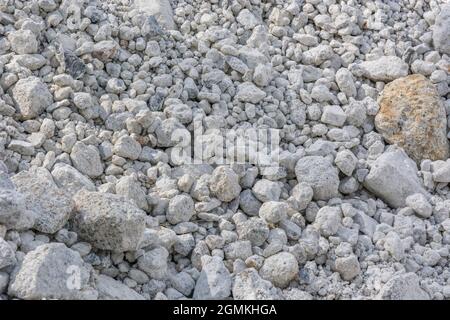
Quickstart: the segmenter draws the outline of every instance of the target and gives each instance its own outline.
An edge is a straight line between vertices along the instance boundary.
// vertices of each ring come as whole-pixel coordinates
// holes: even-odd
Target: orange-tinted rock
[[[419,163],[422,159],[429,159],[433,160],[446,159],[449,157],[449,148],[447,136],[447,125],[446,112],[444,106],[436,89],[432,83],[423,76],[419,74],[415,74],[404,77],[395,80],[386,85],[378,100],[380,107],[379,111],[375,118],[375,125],[377,129],[388,143],[397,145],[403,148],[412,159]]]

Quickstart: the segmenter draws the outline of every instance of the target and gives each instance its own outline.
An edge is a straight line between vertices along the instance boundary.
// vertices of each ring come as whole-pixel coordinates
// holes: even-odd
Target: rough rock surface
[[[38,248],[26,255],[17,273],[9,286],[8,293],[13,296],[22,299],[85,299],[89,298],[89,291],[93,289],[90,286],[90,268],[82,259],[78,253],[68,248],[63,244],[57,243],[53,243],[39,246]]]
[[[22,79],[17,82],[11,91],[19,112],[23,119],[31,119],[38,116],[48,107],[53,103],[53,99],[52,95],[45,84],[38,77],[27,77],[29,78]]]
[[[383,287],[378,297],[383,300],[429,300],[429,296],[420,286],[419,282],[419,278],[413,273],[408,273],[396,276],[395,276],[388,281]]]
[[[91,192],[82,190],[74,196],[75,208],[75,212],[72,221],[75,228],[82,238],[86,239],[96,247],[100,249],[116,251],[120,252],[132,250],[136,250],[141,242],[145,226],[145,214],[130,201],[123,197],[107,193]]]
[[[12,178],[12,180],[16,186],[18,191],[26,196],[26,206],[28,210],[33,211],[36,218],[33,228],[41,232],[52,234],[61,229],[69,219],[71,213],[74,207],[74,204],[70,196],[62,189],[58,188],[54,182],[50,173],[45,168],[38,168],[34,170],[23,171]]]
[[[388,82],[394,80],[398,78],[407,76],[408,72],[408,65],[398,57],[394,56],[384,56],[375,60],[362,62],[359,66],[362,70],[364,76],[374,81],[381,81]]]
[[[448,31],[448,27],[450,23],[450,4],[448,3],[442,6],[441,10],[437,16],[433,28],[433,43],[435,48],[441,52],[450,55],[450,35]]]
[[[334,167],[328,159],[320,156],[307,156],[298,161],[295,167],[295,173],[299,182],[309,184],[312,188],[314,192],[314,199],[319,200],[327,200],[338,195],[338,189],[339,183],[338,170]]]
[[[413,160],[419,163],[422,159],[441,160],[447,159],[449,155],[449,146],[447,135],[446,110],[434,85],[422,75],[418,74],[414,74],[409,76],[397,79],[386,85],[379,98],[378,102],[380,106],[380,110],[375,118],[376,129],[380,132],[388,143],[395,144],[403,148]]]
[[[392,148],[390,151],[386,152],[377,159],[372,165],[369,173],[364,180],[364,186],[392,206],[396,208],[405,206],[405,201],[408,196],[418,193],[426,193],[417,175],[417,166],[406,154],[402,149]]]
[[[204,263],[199,278],[195,287],[193,295],[194,299],[217,300],[227,298],[231,291],[231,277],[228,271],[220,258],[216,256],[208,259]]]

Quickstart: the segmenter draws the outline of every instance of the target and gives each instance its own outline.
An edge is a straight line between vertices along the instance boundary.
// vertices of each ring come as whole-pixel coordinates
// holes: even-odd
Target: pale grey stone
[[[0,269],[13,265],[15,265],[17,261],[16,259],[14,250],[11,247],[1,236],[0,239]]]
[[[361,273],[361,270],[359,262],[357,257],[353,254],[347,257],[341,257],[336,259],[335,264],[336,271],[341,275],[342,279],[346,281],[350,281]]]
[[[278,201],[280,197],[281,191],[281,189],[277,182],[272,181],[265,179],[261,179],[256,182],[253,187],[252,190],[255,197],[262,202],[273,201]]]
[[[105,275],[102,274],[95,276],[95,286],[98,292],[98,299],[101,300],[145,300],[144,297],[139,294],[121,282],[114,279]]]
[[[75,168],[79,170],[82,173],[92,178],[98,177],[103,174],[103,165],[101,161],[99,152],[97,147],[93,145],[87,145],[80,141],[78,141],[74,145],[70,154],[70,157]]]
[[[338,171],[327,158],[316,156],[307,156],[300,159],[295,166],[295,173],[299,182],[309,184],[312,188],[314,192],[314,200],[327,200],[332,198],[338,196],[339,179],[338,175]]]
[[[8,294],[11,296],[27,300],[50,299],[63,299],[67,300],[78,299],[89,299],[92,295],[93,288],[90,283],[91,271],[91,267],[84,262],[78,253],[68,248],[64,244],[58,243],[43,244],[27,254],[24,259],[19,269],[10,283]]]
[[[271,282],[263,279],[254,268],[248,268],[238,273],[235,277],[232,290],[233,298],[237,300],[280,300],[281,296],[279,290],[273,286]]]
[[[450,23],[450,4],[442,4],[440,11],[435,20],[433,27],[433,43],[435,48],[439,51],[444,54],[450,55],[450,36],[448,31],[448,27]]]
[[[72,219],[73,226],[76,232],[95,247],[99,249],[117,251],[119,252],[137,250],[143,237],[145,226],[145,213],[137,207],[129,200],[122,196],[111,194],[81,190],[74,196],[75,208],[75,213]]]
[[[375,161],[372,165],[369,173],[364,180],[364,186],[369,190],[395,208],[404,207],[406,198],[410,195],[417,193],[427,194],[423,188],[417,175],[417,167],[413,160],[410,159],[402,149],[396,148],[392,148],[384,153],[379,157]]]
[[[33,228],[41,232],[53,234],[63,227],[69,219],[74,207],[74,204],[69,194],[62,189],[58,188],[48,170],[41,168],[35,168],[28,171],[23,171],[11,178],[16,186],[18,191],[26,196],[26,206],[28,210],[33,211],[36,218]]]
[[[166,215],[168,221],[172,224],[177,224],[177,223],[189,221],[194,214],[195,213],[194,208],[194,202],[190,196],[184,194],[182,195],[177,195],[171,199],[170,199]]]
[[[241,191],[241,188],[239,184],[239,178],[237,174],[230,168],[226,166],[220,166],[215,169],[212,173],[210,183],[210,189],[213,195],[217,197],[221,201],[225,202],[229,202],[238,197]]]
[[[421,217],[426,218],[430,217],[432,213],[432,207],[430,203],[429,203],[424,195],[420,193],[416,194],[413,194],[409,196],[405,199],[405,204],[413,209],[416,214]]]
[[[298,263],[295,257],[291,253],[285,252],[281,252],[270,257],[266,259],[263,265],[259,271],[260,276],[264,279],[269,281],[278,287],[283,288],[287,287],[292,280],[296,277],[299,271]]]
[[[147,274],[150,278],[159,280],[163,280],[167,278],[168,274],[168,269],[167,260],[169,256],[169,252],[163,247],[158,247],[146,252],[138,258],[137,264],[139,268]]]
[[[420,287],[419,278],[416,274],[412,273],[405,273],[393,277],[383,286],[378,295],[378,299],[385,300],[429,300],[430,298],[428,294]]]
[[[395,56],[383,56],[375,60],[362,62],[358,67],[362,70],[364,76],[369,79],[375,81],[380,81],[389,82],[398,78],[404,77],[408,75],[408,64],[407,64],[399,58]]]
[[[231,292],[232,280],[229,271],[225,266],[221,258],[217,256],[210,257],[206,256],[203,263],[202,270],[196,284],[193,295],[193,298],[199,300],[218,300],[227,298]]]
[[[38,117],[47,108],[53,103],[53,97],[45,84],[39,78],[32,76],[29,77],[18,81],[17,82],[11,91],[17,108],[23,119],[32,119]]]

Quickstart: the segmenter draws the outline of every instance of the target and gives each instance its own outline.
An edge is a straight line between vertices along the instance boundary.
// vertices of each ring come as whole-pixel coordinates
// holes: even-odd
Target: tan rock
[[[383,136],[388,143],[397,145],[403,148],[410,157],[417,162],[426,159],[437,160],[449,158],[449,148],[447,136],[447,124],[446,113],[444,106],[436,89],[432,83],[423,76],[419,74],[414,74],[397,79],[386,85],[378,101],[380,109],[375,118],[375,125],[377,129]]]

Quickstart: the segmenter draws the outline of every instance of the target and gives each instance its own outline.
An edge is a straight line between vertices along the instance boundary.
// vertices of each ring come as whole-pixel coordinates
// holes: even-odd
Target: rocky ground
[[[0,299],[450,299],[450,181],[449,138],[450,4],[440,0],[344,0],[104,0],[0,0]],[[179,163],[171,156],[179,142],[172,134],[178,130],[191,134],[199,123],[210,142],[233,129],[279,130],[280,139],[277,151],[279,168],[271,171],[251,162],[222,164],[209,157],[203,164]]]

